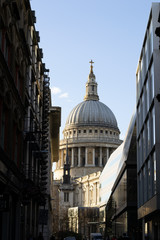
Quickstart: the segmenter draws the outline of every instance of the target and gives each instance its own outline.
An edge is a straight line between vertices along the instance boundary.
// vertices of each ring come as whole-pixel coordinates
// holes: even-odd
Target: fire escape
[[[24,140],[25,150],[24,155],[26,156],[24,162],[23,171],[24,169],[25,178],[22,189],[22,202],[27,205],[32,199],[37,200],[38,204],[44,206],[46,201],[47,193],[48,176],[49,166],[49,118],[50,96],[50,91],[49,87],[50,83],[50,80],[47,74],[50,70],[45,69],[45,64],[42,64],[42,71],[43,81],[41,82],[41,86],[39,86],[40,90],[41,99],[40,99],[39,108],[37,104],[38,93],[37,84],[35,84],[36,88],[34,91],[34,85],[35,81],[34,76],[32,73],[31,84],[27,86],[28,90],[26,96],[26,103],[27,113],[25,121],[26,126],[24,133]]]
[[[45,74],[44,73],[43,90],[43,105],[42,124],[42,142],[41,151],[42,155],[41,168],[41,180],[40,184],[41,192],[46,195],[47,193],[48,176],[49,176],[48,172],[49,164],[49,116],[50,98],[50,90],[49,86],[50,84],[50,80],[47,74],[48,71],[49,73],[49,70],[45,69],[45,65],[43,63]]]

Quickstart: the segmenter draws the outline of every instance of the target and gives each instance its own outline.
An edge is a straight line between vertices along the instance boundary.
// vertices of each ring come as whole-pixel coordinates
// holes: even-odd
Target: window
[[[153,156],[153,165],[154,175],[153,173],[154,179],[153,177],[154,182],[153,187],[154,185],[154,192],[152,193],[156,194],[156,155],[154,151]]]
[[[89,133],[92,133],[92,129],[89,129]]]
[[[139,135],[142,123],[141,122],[141,114],[140,105],[139,103],[137,110],[137,131],[138,135]]]
[[[100,130],[100,133],[103,133],[103,130]]]
[[[145,111],[144,98],[144,93],[142,93],[141,103],[141,107],[142,121],[143,124],[145,117]]]
[[[142,135],[140,135],[140,137],[138,141],[138,160],[139,170],[141,168],[142,164],[142,143],[141,145],[142,141]]]
[[[152,191],[151,182],[151,172],[150,159],[148,161],[148,198],[150,199],[152,195]]]
[[[92,91],[94,91],[94,86],[92,86]]]
[[[108,134],[108,131],[105,131],[106,134]]]
[[[148,32],[148,60],[150,61],[151,56],[153,51],[153,46],[152,33],[153,35],[152,30],[152,22],[150,22],[150,24]]]
[[[98,157],[95,157],[95,166],[98,166]]]
[[[149,92],[148,79],[147,79],[145,87],[146,95],[145,103],[146,105],[146,114],[148,112],[149,108]]]
[[[81,130],[78,130],[78,133],[81,133]]]
[[[95,131],[96,134],[98,132],[96,128]]]
[[[155,109],[154,106],[152,111],[153,125],[153,129],[152,127],[153,135],[153,144],[155,144]]]
[[[137,99],[137,103],[140,95],[140,89],[141,91],[140,86],[140,71],[139,69],[136,75],[136,85]]]
[[[143,154],[142,161],[144,162],[145,161],[146,153],[146,148],[145,144],[146,146],[145,137],[145,132],[143,128],[142,136],[142,140],[143,144],[142,143],[143,149],[142,150]]]
[[[86,133],[86,130],[82,131],[85,133]]]
[[[69,192],[64,192],[64,202],[69,202]]]
[[[148,55],[147,50],[148,45],[147,47],[147,41],[145,41],[144,46],[143,59],[143,64],[144,62],[143,66],[144,78],[146,76],[146,72],[148,65],[148,57],[147,59]]]
[[[150,92],[149,93],[150,99],[150,103],[151,103],[154,96],[154,77],[153,64],[152,65],[149,72],[149,88]]]
[[[151,148],[155,143],[155,110],[153,106],[150,117],[150,124],[151,138]]]
[[[149,119],[147,119],[146,126],[146,139],[147,143],[146,141],[147,155],[149,153],[150,149],[150,132]]]
[[[16,66],[15,82],[17,89],[20,94],[21,97],[22,95],[22,79],[20,75],[20,72],[18,66]]]
[[[74,129],[74,134],[76,134],[76,131]]]
[[[112,135],[112,131],[110,131],[110,135]]]
[[[144,203],[146,200],[146,192],[147,188],[146,183],[146,173],[145,164],[144,167],[142,169],[142,187],[143,193],[142,191],[143,198],[142,202]]]

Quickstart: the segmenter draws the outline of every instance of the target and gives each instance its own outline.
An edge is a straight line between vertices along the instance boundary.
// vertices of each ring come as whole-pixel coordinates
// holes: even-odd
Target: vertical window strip
[[[157,191],[156,188],[157,175],[156,170],[156,155],[154,151],[153,155],[153,159],[154,173],[154,193],[155,195]]]
[[[150,158],[148,161],[148,199],[150,199],[152,195],[152,191],[151,182],[151,169]]]

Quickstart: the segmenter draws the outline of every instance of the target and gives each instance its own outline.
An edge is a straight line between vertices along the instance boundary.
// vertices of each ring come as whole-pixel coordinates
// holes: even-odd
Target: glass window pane
[[[149,85],[150,89],[150,94],[149,92],[150,98],[150,104],[152,102],[154,95],[154,77],[153,64],[152,65],[149,72],[149,76],[150,86]]]
[[[136,90],[137,96],[137,101],[138,101],[140,94],[140,74],[139,69],[136,76],[136,84],[137,92]]]
[[[152,188],[151,185],[152,187],[151,182],[151,171],[150,158],[148,161],[148,198],[150,199],[152,195]]]
[[[144,202],[148,201],[147,200],[147,187],[146,174],[147,171],[146,166],[144,166],[143,171],[143,179],[144,189],[143,187],[144,191]]]
[[[148,144],[148,154],[150,150],[150,131],[149,122],[149,118],[147,121],[147,130]]]
[[[156,194],[156,174],[157,176],[156,171],[156,156],[155,151],[153,155],[153,159],[154,173],[154,194]]]
[[[148,61],[150,61],[153,50],[153,43],[152,34],[153,36],[152,29],[152,22],[151,20],[148,32]]]
[[[152,128],[153,134],[153,144],[155,144],[155,108],[153,107],[152,111],[153,125],[153,130]]]

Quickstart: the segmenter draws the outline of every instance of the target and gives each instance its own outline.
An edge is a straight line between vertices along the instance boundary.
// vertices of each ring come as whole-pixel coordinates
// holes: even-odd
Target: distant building
[[[99,101],[99,97],[97,91],[97,84],[95,76],[93,72],[93,67],[91,62],[91,67],[90,71],[86,85],[86,94],[83,102],[79,103],[70,113],[66,121],[65,127],[63,131],[64,139],[60,141],[59,160],[56,165],[56,168],[54,172],[54,179],[57,180],[62,179],[63,173],[63,167],[66,160],[66,144],[68,141],[68,155],[70,163],[70,173],[72,178],[83,176],[95,172],[102,170],[108,159],[111,153],[119,146],[121,142],[119,138],[120,131],[119,131],[116,119],[112,111],[103,103]]]
[[[69,208],[78,207],[78,212],[83,212],[83,207],[90,208],[98,207],[99,203],[99,176],[112,152],[121,144],[121,140],[119,138],[120,131],[119,131],[116,119],[113,113],[106,105],[99,101],[99,97],[97,91],[97,84],[95,76],[93,72],[93,62],[91,61],[91,66],[90,71],[86,85],[86,94],[83,101],[75,107],[73,109],[68,116],[65,127],[63,131],[64,139],[60,141],[59,154],[59,158],[54,171],[54,185],[53,190],[56,197],[55,201],[56,215],[54,222],[56,223],[55,231],[68,229],[68,210]],[[85,229],[82,227],[76,225],[76,229],[84,235],[89,233],[91,226],[85,225]],[[90,223],[95,224],[91,215]],[[90,212],[94,212],[93,208]],[[84,210],[85,214],[88,210]],[[78,223],[81,219],[77,219]],[[69,216],[69,221],[72,221]]]
[[[137,166],[138,180],[137,178],[138,186],[138,218],[141,223],[143,234],[143,239],[160,239],[160,219],[159,215],[160,209],[160,174],[159,176],[160,168],[160,97],[160,52],[159,37],[156,36],[155,32],[156,28],[160,26],[160,3],[152,3],[152,5],[146,30],[136,75],[137,81],[137,120]]]

